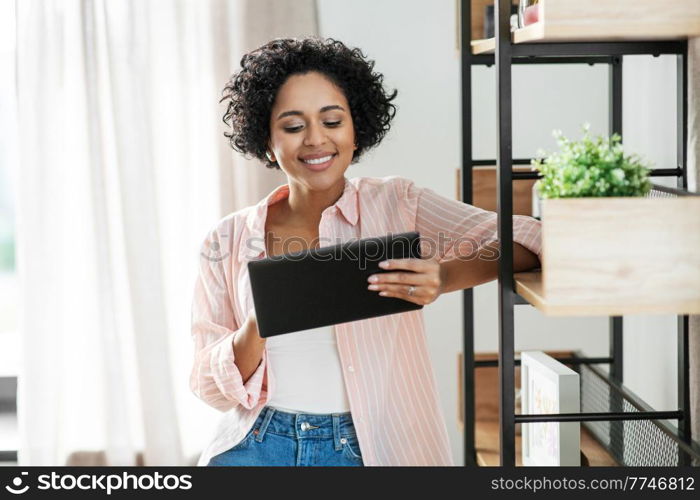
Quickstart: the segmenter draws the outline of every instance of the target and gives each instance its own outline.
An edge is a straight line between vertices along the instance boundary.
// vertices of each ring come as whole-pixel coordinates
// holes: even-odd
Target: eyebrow
[[[287,116],[296,115],[303,115],[302,111],[295,110],[291,110],[283,112],[278,115],[277,120],[278,120]],[[345,111],[344,108],[338,105],[329,105],[321,108],[320,109],[321,114],[326,111],[337,109],[338,110]]]

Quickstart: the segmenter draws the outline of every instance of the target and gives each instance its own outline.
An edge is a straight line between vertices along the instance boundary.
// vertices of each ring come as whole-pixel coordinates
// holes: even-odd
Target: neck
[[[346,179],[342,177],[333,185],[325,190],[311,190],[304,186],[294,182],[290,182],[289,196],[286,200],[287,204],[286,208],[288,219],[296,225],[306,225],[318,227],[321,217],[322,212],[327,208],[337,202],[342,195],[344,191]]]

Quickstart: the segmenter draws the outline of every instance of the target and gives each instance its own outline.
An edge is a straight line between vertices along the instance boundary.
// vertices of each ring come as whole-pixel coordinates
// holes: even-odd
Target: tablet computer
[[[330,325],[419,309],[424,306],[399,298],[379,296],[378,291],[367,290],[369,275],[395,271],[379,268],[378,263],[388,259],[421,258],[419,232],[407,232],[376,237],[351,240],[340,244],[306,250],[250,261],[248,267],[259,332],[262,338]],[[403,269],[399,272],[413,272]]]

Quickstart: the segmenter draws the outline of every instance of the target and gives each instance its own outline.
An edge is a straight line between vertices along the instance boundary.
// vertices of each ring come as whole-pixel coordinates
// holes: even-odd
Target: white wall
[[[461,153],[460,59],[455,49],[456,15],[454,0],[410,0],[317,0],[321,35],[361,48],[376,64],[375,69],[383,73],[388,87],[398,89],[396,120],[382,145],[349,170],[348,176],[403,175],[452,199],[455,195],[455,169],[459,168]],[[550,133],[555,127],[576,138],[583,122],[589,122],[594,133],[607,133],[607,67],[603,65],[527,65],[513,68],[513,157],[533,156],[539,148],[552,150],[556,145]],[[675,97],[675,69],[673,57],[636,57],[624,60],[624,141],[629,150],[647,155],[659,168],[672,166],[675,158],[674,111]],[[624,375],[628,387],[659,410],[676,408],[675,321],[674,317],[626,317]],[[461,291],[445,295],[424,309],[430,350],[456,464],[463,464],[463,439],[457,424],[457,353],[462,350],[462,330]],[[608,354],[608,318],[547,318],[529,306],[517,306],[515,316],[515,349],[580,349],[592,357]],[[475,158],[496,158],[495,69],[476,66],[473,70],[473,149]],[[498,345],[497,284],[493,282],[475,288],[475,348],[477,352],[496,351]]]

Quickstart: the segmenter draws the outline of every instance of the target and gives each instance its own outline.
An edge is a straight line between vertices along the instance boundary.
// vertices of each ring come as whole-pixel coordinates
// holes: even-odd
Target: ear
[[[270,141],[268,139],[267,146],[266,155],[268,159],[270,162],[274,162],[276,161],[273,153],[272,152]]]

